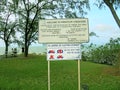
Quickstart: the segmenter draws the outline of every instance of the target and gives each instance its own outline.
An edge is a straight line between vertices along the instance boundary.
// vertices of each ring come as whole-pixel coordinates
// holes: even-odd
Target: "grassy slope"
[[[81,65],[82,69],[81,67],[81,76],[83,86],[84,84],[88,85],[90,90],[120,90],[120,76],[115,76],[111,74],[109,74],[113,71],[108,72],[106,71],[113,68],[113,67],[105,65],[91,63],[87,62],[83,62]]]
[[[12,88],[18,90],[47,90],[47,62],[45,56],[31,56],[27,58],[21,57],[13,58],[9,58],[6,60],[1,60],[0,63],[0,89],[3,88],[8,88],[8,89]],[[85,86],[89,87],[89,90],[119,90],[120,88],[120,76],[114,76],[105,71],[106,68],[111,68],[110,66],[97,64],[88,62],[81,62],[81,83],[82,87],[86,87]],[[53,61],[55,62],[51,62],[51,90],[77,90],[77,61]]]

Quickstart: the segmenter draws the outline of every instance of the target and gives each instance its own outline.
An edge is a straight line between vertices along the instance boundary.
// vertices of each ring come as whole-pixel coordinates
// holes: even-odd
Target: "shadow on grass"
[[[82,86],[81,84],[82,90],[89,90],[89,86],[85,84],[83,84]]]

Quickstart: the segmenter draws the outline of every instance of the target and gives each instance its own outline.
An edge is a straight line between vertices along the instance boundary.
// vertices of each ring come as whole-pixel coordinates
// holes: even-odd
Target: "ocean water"
[[[30,46],[29,49],[29,54],[33,53],[38,54],[42,54],[46,52],[46,46]],[[5,47],[0,47],[0,55],[1,55],[5,54]],[[14,47],[16,48],[17,48],[17,53],[20,54],[22,53],[22,49],[18,47]],[[8,53],[12,53],[12,49],[13,47],[9,47],[8,49]]]

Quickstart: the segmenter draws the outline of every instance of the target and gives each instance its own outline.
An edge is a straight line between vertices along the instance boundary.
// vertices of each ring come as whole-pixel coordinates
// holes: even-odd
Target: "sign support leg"
[[[78,60],[78,90],[80,90],[80,60]]]
[[[48,61],[48,90],[50,90],[50,61]]]

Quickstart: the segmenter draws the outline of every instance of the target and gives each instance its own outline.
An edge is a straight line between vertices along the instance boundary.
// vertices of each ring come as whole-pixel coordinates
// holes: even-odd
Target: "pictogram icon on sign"
[[[48,54],[49,53],[55,53],[55,51],[53,50],[49,50]]]
[[[64,57],[62,55],[58,55],[57,57],[58,59],[62,59]]]
[[[54,55],[50,55],[49,59],[54,59]]]
[[[63,51],[64,50],[61,49],[57,50],[57,53],[63,53]]]

